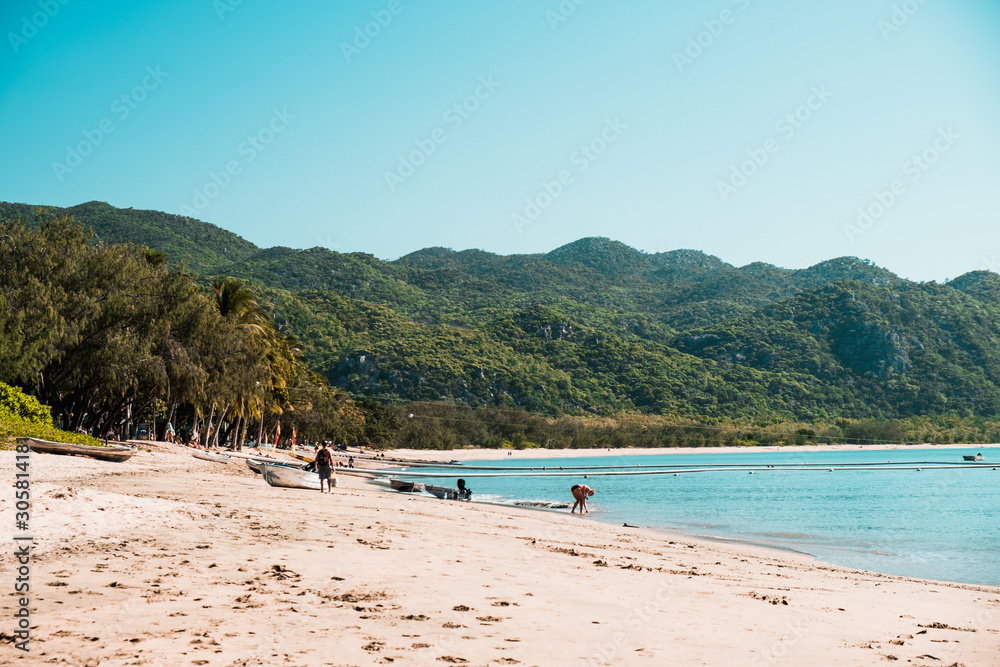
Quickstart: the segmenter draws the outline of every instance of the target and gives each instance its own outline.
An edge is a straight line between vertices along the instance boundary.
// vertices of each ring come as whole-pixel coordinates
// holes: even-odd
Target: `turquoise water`
[[[464,476],[476,500],[508,503],[517,501],[572,502],[570,486],[584,482],[598,492],[589,502],[592,519],[620,525],[624,523],[691,535],[749,542],[809,553],[822,561],[862,570],[958,582],[1000,585],[1000,470],[961,464],[963,454],[982,453],[987,463],[1000,467],[1000,447],[959,449],[851,450],[819,452],[760,452],[679,454],[663,456],[612,456],[525,461],[512,458],[468,464],[467,472],[427,482],[453,486],[456,478]],[[662,466],[702,467],[722,464],[755,467],[752,475],[746,469],[643,476],[602,476],[575,470],[568,477],[474,477],[490,471],[474,470],[473,466],[568,468],[574,466],[641,466],[646,469]],[[921,469],[836,469],[855,463],[884,464],[888,462]],[[928,461],[957,465],[945,469],[928,468]],[[816,466],[805,470],[782,468],[787,464]]]

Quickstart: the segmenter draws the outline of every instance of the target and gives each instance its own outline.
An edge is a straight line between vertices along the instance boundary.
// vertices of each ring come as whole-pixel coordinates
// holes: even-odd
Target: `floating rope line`
[[[460,476],[470,478],[501,477],[595,477],[661,475],[673,475],[714,472],[791,472],[798,471],[821,472],[889,470],[941,470],[996,469],[996,463],[908,463],[904,464],[880,464],[876,466],[869,464],[801,464],[797,466],[715,466],[695,468],[609,470],[593,470],[589,472],[558,470],[558,469],[527,472],[485,472],[464,473]],[[438,478],[457,477],[456,472],[419,472],[399,470],[373,470],[372,473],[381,476],[401,476],[419,478]]]
[[[395,469],[398,472],[410,467],[418,467],[445,468],[459,470],[518,471],[579,471],[621,469],[645,469],[649,470],[689,468],[691,464],[651,464],[572,466],[549,465],[545,466],[482,466],[455,464],[431,464],[423,462]],[[873,467],[890,465],[891,461],[885,462],[828,463],[816,462],[793,462],[760,464],[748,463],[731,463],[709,464],[701,467],[719,468],[736,467],[763,467],[767,468],[792,467],[819,467],[844,466],[855,467],[868,466]],[[972,462],[936,461],[903,461],[896,464],[959,466],[968,466]]]

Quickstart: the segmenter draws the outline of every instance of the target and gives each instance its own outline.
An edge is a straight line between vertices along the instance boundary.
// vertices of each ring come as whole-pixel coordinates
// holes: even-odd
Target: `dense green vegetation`
[[[19,437],[31,437],[54,441],[95,445],[100,443],[97,439],[84,434],[67,432],[54,428],[49,406],[41,405],[37,398],[26,394],[18,388],[0,382],[0,447],[11,447]]]
[[[257,356],[276,340],[283,341],[292,371],[264,401],[311,433],[336,432],[338,438],[424,446],[559,444],[579,447],[690,442],[710,444],[845,440],[972,441],[996,440],[994,418],[1000,414],[1000,276],[976,271],[945,284],[909,282],[864,260],[840,257],[806,269],[788,270],[760,263],[737,267],[691,249],[649,255],[607,239],[584,239],[545,254],[502,256],[476,250],[424,249],[389,263],[362,253],[343,254],[321,249],[259,248],[226,231],[191,219],[93,202],[53,213],[70,214],[94,230],[99,243],[76,238],[115,271],[91,268],[86,282],[69,280],[61,297],[72,314],[54,329],[72,340],[99,302],[113,321],[127,321],[111,301],[99,301],[100,285],[124,291],[128,280],[149,280],[148,301],[130,301],[128,334],[148,347],[125,350],[139,358],[158,360],[154,370],[131,366],[98,384],[73,373],[77,395],[62,386],[68,352],[53,355],[44,335],[0,343],[0,362],[24,345],[33,346],[18,374],[2,376],[48,401],[57,415],[80,416],[79,397],[95,391],[108,406],[124,392],[163,414],[165,405],[190,406],[192,420],[217,410],[254,419],[263,397],[245,384],[266,373]],[[266,344],[249,333],[256,324],[222,314],[222,286],[245,292],[272,332]],[[102,334],[85,340],[84,358],[124,360],[119,337]],[[31,206],[0,203],[0,218],[33,220]],[[292,398],[306,395],[332,397],[320,407],[296,412]],[[174,335],[196,361],[178,363],[167,353]],[[215,338],[205,333],[220,316],[227,324]],[[8,291],[29,288],[8,272]],[[8,297],[6,318],[24,314]],[[227,359],[226,371],[198,360]],[[32,326],[49,326],[45,309]],[[28,276],[48,268],[27,265]],[[162,325],[177,318],[189,327]],[[395,406],[376,416],[380,404]],[[210,315],[202,302],[215,302]]]
[[[475,409],[443,403],[427,403],[395,408],[401,427],[395,444],[416,449],[454,449],[469,446],[516,449],[527,449],[536,447],[589,449],[635,447],[694,447],[832,444],[867,445],[889,443],[1000,443],[1000,420],[935,416],[890,420],[880,419],[801,422],[777,418],[769,420],[718,420],[711,424],[701,420],[642,415],[619,415],[615,417],[570,417],[549,418],[540,415],[489,407]]]
[[[294,337],[278,331],[250,291],[236,279],[215,280],[205,287],[183,273],[170,270],[162,254],[137,245],[92,243],[91,232],[64,215],[40,213],[32,226],[16,220],[0,225],[0,381],[21,387],[51,409],[60,427],[70,431],[85,430],[94,435],[131,432],[139,421],[154,424],[162,431],[169,420],[204,433],[203,442],[255,439],[277,427],[278,418],[310,440],[327,435],[356,438],[364,425],[360,413],[301,361],[301,351]],[[12,401],[11,413],[23,415],[25,407]]]

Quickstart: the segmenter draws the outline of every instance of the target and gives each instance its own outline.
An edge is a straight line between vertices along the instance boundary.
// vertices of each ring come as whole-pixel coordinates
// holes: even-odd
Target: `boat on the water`
[[[262,464],[264,480],[272,487],[295,488],[314,490],[322,490],[318,473],[281,465],[274,465],[268,462]],[[333,486],[337,486],[336,477],[331,478]]]
[[[230,462],[231,458],[225,454],[199,450],[195,450],[192,454],[193,457],[204,460],[227,464]]]
[[[55,442],[29,437],[17,438],[19,443],[28,445],[32,452],[86,457],[111,462],[125,462],[136,453],[137,449],[133,447],[113,446],[104,447]]]
[[[984,459],[981,453],[976,455],[963,455],[963,461],[983,461]]]

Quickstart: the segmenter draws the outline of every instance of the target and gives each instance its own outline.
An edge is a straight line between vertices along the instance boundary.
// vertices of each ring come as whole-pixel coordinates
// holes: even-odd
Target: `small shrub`
[[[0,382],[0,421],[6,422],[11,421],[20,421],[32,424],[52,426],[53,422],[49,407],[41,404],[35,397],[25,394],[20,389]]]

